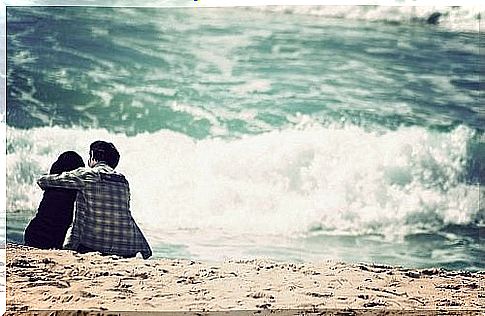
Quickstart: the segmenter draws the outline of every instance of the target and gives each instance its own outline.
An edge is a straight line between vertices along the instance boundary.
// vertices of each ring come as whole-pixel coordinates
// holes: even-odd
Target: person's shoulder
[[[44,191],[42,201],[44,201],[44,204],[47,203],[50,205],[61,205],[65,203],[71,203],[75,199],[77,192],[75,189],[57,188],[49,188]]]
[[[116,172],[112,171],[114,172],[104,173],[99,173],[101,180],[109,182],[123,183],[127,185],[128,185],[128,181],[124,175],[118,172]]]
[[[128,184],[128,181],[124,175],[106,164],[102,163],[95,166],[91,169],[94,171],[101,181],[114,182],[123,183]]]
[[[80,167],[78,168],[68,172],[70,174],[77,175],[81,175],[89,173],[92,173],[92,169],[88,167]]]
[[[88,167],[80,167],[76,169],[71,171],[64,172],[60,175],[62,176],[70,178],[74,178],[87,179],[94,177],[96,177],[96,172],[92,169]]]

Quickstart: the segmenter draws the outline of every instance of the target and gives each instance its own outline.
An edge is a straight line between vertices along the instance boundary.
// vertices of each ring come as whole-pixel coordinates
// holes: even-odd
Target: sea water
[[[484,58],[479,58],[483,37],[478,30],[480,11],[450,7],[439,25],[429,25],[410,8],[352,7],[186,8],[7,7],[7,241],[22,243],[23,229],[34,214],[43,194],[35,183],[62,151],[75,150],[87,161],[89,144],[98,139],[112,141],[122,154],[118,169],[130,180],[132,213],[154,249],[154,257],[212,260],[259,257],[288,261],[342,260],[348,262],[374,262],[416,267],[439,267],[476,270],[485,268],[484,232],[484,120],[479,77]]]

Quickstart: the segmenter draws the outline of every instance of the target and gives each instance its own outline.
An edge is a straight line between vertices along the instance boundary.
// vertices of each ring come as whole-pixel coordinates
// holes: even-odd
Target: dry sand
[[[6,280],[6,276],[5,271],[6,273],[5,264],[5,256],[6,254],[5,247],[3,244],[3,246],[0,250],[0,314],[2,314],[5,312],[6,302],[6,286],[5,282]]]
[[[182,260],[159,259],[155,260],[125,259],[114,256],[102,256],[97,253],[84,255],[69,251],[40,250],[18,245],[7,245],[6,253],[7,279],[6,297],[7,313],[30,312],[37,310],[142,311],[225,311],[249,310],[269,313],[273,310],[297,310],[310,312],[318,310],[375,311],[380,310],[393,311],[430,310],[465,311],[469,314],[480,314],[485,308],[484,272],[447,271],[440,269],[415,270],[378,265],[350,264],[331,262],[308,264],[277,263],[263,260],[233,261],[210,263]]]

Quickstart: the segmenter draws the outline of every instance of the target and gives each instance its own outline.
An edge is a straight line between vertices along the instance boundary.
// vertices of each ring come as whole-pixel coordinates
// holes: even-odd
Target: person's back
[[[72,189],[58,188],[51,188],[44,191],[43,197],[39,205],[38,210],[35,216],[26,227],[24,235],[24,243],[29,246],[44,249],[62,249],[63,243],[65,239],[67,231],[73,220],[73,212],[77,191]],[[63,172],[70,171],[84,166],[82,159],[76,152],[69,151],[61,154],[50,170],[50,174],[59,174]]]
[[[123,175],[114,171],[119,159],[119,154],[112,144],[104,142],[94,142],[91,146],[89,168],[80,168],[72,172],[63,174],[59,176],[45,176],[39,179],[38,183],[41,188],[59,187],[70,188],[78,190],[75,214],[71,232],[65,247],[81,252],[98,251],[104,254],[120,255],[126,257],[134,257],[139,251],[146,258],[150,257],[152,253],[147,241],[131,216],[130,207],[130,191],[128,182]]]
[[[97,163],[90,169],[81,170],[79,176],[85,180],[84,186],[80,191],[80,198],[82,202],[78,204],[78,217],[74,219],[83,223],[74,223],[71,239],[66,247],[85,252],[89,250],[96,251],[106,254],[114,254],[127,257],[134,257],[138,251],[145,255],[150,251],[146,241],[131,215],[130,208],[130,192],[128,182],[123,175],[115,172],[111,167],[104,163]]]

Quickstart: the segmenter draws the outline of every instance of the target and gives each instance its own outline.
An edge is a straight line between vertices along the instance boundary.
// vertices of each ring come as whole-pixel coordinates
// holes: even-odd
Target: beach
[[[125,175],[130,184],[132,214],[149,241],[155,257],[220,261],[226,258],[265,258],[285,262],[320,262],[328,259],[349,262],[371,262],[417,268],[442,268],[452,270],[485,270],[481,240],[484,223],[484,200],[483,118],[479,92],[480,43],[478,29],[481,9],[472,7],[431,8],[366,6],[315,6],[230,8],[175,8],[67,7],[8,7],[7,58],[6,194],[7,242],[23,244],[23,232],[38,208],[43,193],[36,183],[63,151],[75,151],[87,160],[89,145],[96,140],[112,141],[122,154],[117,171]],[[441,14],[438,26],[425,22]]]
[[[485,251],[483,245],[485,218],[484,120],[480,89],[481,42],[479,26],[484,17],[482,7],[438,7],[328,6],[192,8],[77,6],[11,6],[6,9],[7,83],[6,100],[6,257],[5,261],[7,314],[59,311],[104,313],[141,312],[298,314],[326,312],[340,314],[416,312],[420,314],[480,314],[484,307]],[[88,161],[90,144],[97,139],[112,142],[122,155],[117,169],[130,183],[130,211],[153,250],[153,259],[147,260],[34,249],[23,246],[25,228],[37,212],[43,192],[36,183],[63,151],[75,151]]]
[[[409,269],[373,264],[351,264],[329,261],[314,263],[285,263],[259,259],[216,262],[200,262],[192,260],[167,259],[145,260],[136,258],[128,259],[115,256],[103,256],[98,253],[81,254],[70,251],[41,250],[9,243],[6,250],[7,284],[6,294],[7,314],[45,310],[122,311],[171,311],[202,312],[275,310],[279,311],[352,310],[422,311],[437,310],[463,312],[478,315],[484,307],[484,272],[452,271],[441,269]]]

